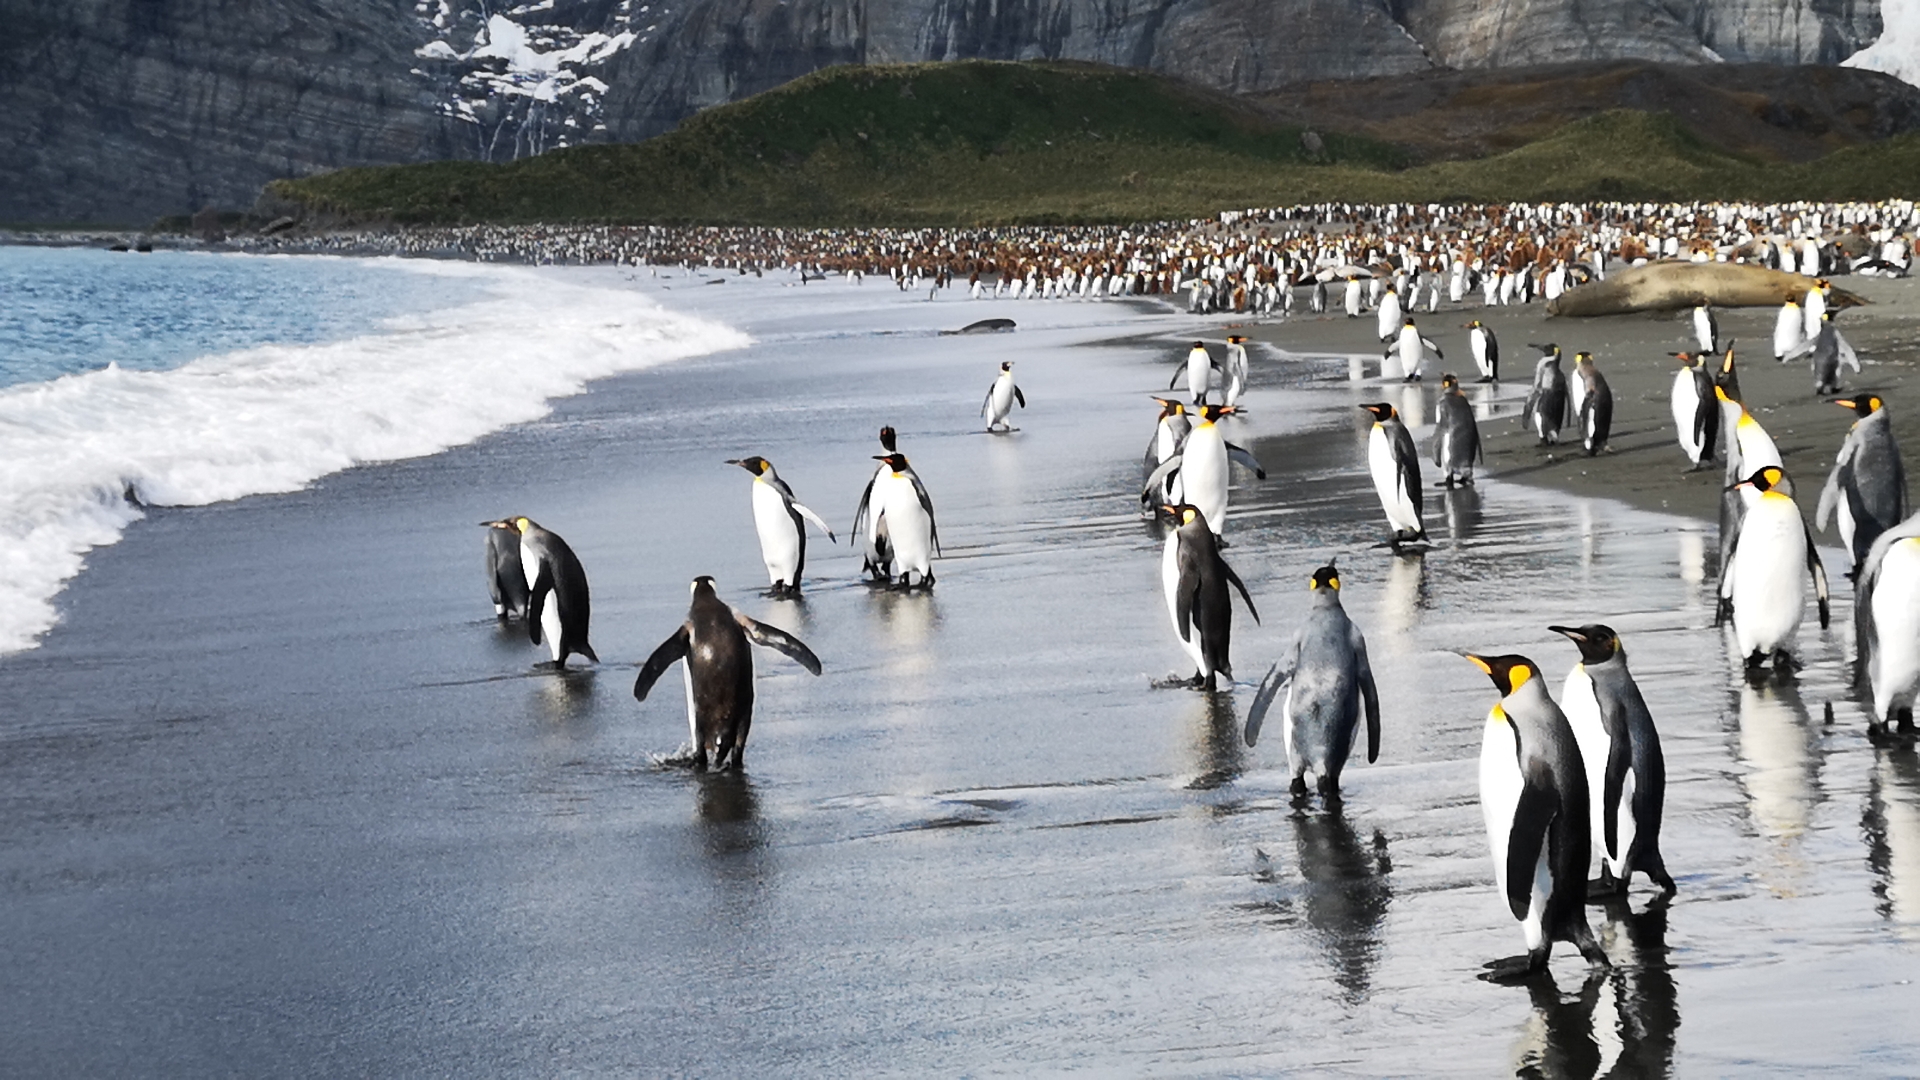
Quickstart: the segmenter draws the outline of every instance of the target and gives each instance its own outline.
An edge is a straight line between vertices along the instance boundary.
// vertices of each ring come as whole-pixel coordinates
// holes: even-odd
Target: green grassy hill
[[[1320,153],[1304,150],[1301,129],[1278,123],[1248,103],[1145,73],[1086,64],[969,62],[827,69],[750,99],[702,112],[666,135],[635,145],[576,147],[505,165],[461,162],[346,170],[271,185],[268,192],[325,217],[441,224],[593,221],[666,224],[885,225],[1135,221],[1208,215],[1222,208],[1323,200],[1470,200],[1739,197],[1776,198],[1877,197],[1920,192],[1920,139],[1912,135],[1843,151],[1804,166],[1754,162],[1709,147],[1670,116],[1618,111],[1578,120],[1546,138],[1495,157],[1410,167],[1407,155],[1386,143],[1322,132]]]

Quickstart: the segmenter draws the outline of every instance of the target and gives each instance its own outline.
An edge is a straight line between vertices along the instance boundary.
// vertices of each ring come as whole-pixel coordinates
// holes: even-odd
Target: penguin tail
[[[590,645],[586,643],[581,643],[575,651],[583,655],[596,664],[600,663],[599,658]]]

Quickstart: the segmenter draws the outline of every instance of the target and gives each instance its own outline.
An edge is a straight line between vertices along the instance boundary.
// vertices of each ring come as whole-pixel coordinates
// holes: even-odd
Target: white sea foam
[[[314,479],[355,465],[427,455],[546,414],[549,400],[579,392],[589,380],[750,343],[746,334],[698,318],[667,312],[630,291],[585,285],[521,268],[412,263],[417,272],[482,276],[491,295],[486,301],[386,322],[376,333],[330,344],[262,347],[201,358],[161,373],[108,369],[0,389],[0,655],[32,647],[58,619],[53,600],[93,547],[114,543],[141,512],[125,495],[153,505],[198,506],[249,495],[297,490]]]

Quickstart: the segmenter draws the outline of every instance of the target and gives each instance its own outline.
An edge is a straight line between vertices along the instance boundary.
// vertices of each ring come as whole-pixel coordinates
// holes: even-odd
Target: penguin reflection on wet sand
[[[997,426],[1007,431],[1013,430],[1008,418],[1015,402],[1024,410],[1026,404],[1023,392],[1015,383],[1011,369],[1013,361],[1002,361],[998,375],[989,388],[981,408],[981,415],[987,419],[987,431],[992,432]]]
[[[1422,517],[1423,501],[1418,453],[1410,433],[1396,410],[1389,402],[1358,405],[1375,418],[1369,436],[1369,470],[1379,499],[1394,533],[1389,543],[1397,549],[1401,544],[1423,542],[1427,539]]]
[[[1851,426],[1819,498],[1815,518],[1815,529],[1824,532],[1837,515],[1839,534],[1850,560],[1848,579],[1857,579],[1859,568],[1880,533],[1906,518],[1908,509],[1905,473],[1884,401],[1876,394],[1864,393],[1851,400],[1836,400],[1834,404],[1850,409],[1859,417]]]
[[[521,561],[519,532],[510,519],[480,523],[486,529],[485,572],[496,617],[502,621],[526,617],[529,587]]]
[[[1860,568],[1855,599],[1857,659],[1869,687],[1873,712],[1870,734],[1881,737],[1895,728],[1909,737],[1915,732],[1914,711],[1920,696],[1920,513],[1880,534]]]
[[[1560,702],[1578,743],[1585,769],[1591,810],[1590,835],[1601,872],[1588,891],[1595,898],[1625,894],[1635,871],[1642,871],[1667,894],[1677,889],[1665,866],[1658,844],[1664,804],[1664,758],[1654,720],[1628,667],[1625,651],[1616,633],[1608,625],[1592,624],[1579,627],[1551,626],[1547,629],[1567,637],[1580,651],[1581,661],[1568,672]]]
[[[1163,549],[1162,574],[1164,595],[1176,634],[1197,668],[1192,680],[1166,680],[1158,685],[1196,688],[1211,692],[1218,689],[1218,676],[1224,675],[1231,681],[1230,647],[1232,612],[1229,585],[1238,590],[1257,624],[1260,618],[1244,584],[1220,554],[1217,541],[1202,511],[1191,504],[1163,505],[1159,510],[1172,524]]]
[[[1513,917],[1521,922],[1528,953],[1486,963],[1482,979],[1511,982],[1545,970],[1554,941],[1571,941],[1593,965],[1608,963],[1585,919],[1586,870],[1591,848],[1587,782],[1578,744],[1565,715],[1548,695],[1537,666],[1523,655],[1485,657],[1470,654],[1466,657],[1490,677],[1503,696],[1487,714],[1480,760],[1480,796],[1498,887]]]
[[[725,463],[739,466],[753,474],[752,505],[758,538],[773,594],[793,596],[800,593],[806,553],[805,522],[810,521],[833,542],[835,537],[830,527],[814,512],[797,501],[789,485],[780,478],[770,462],[758,455],[742,459],[730,459]]]
[[[725,604],[716,594],[713,577],[702,575],[691,582],[692,600],[686,622],[655,649],[642,666],[633,689],[636,700],[644,702],[660,676],[676,662],[684,661],[689,724],[694,748],[692,766],[698,771],[706,771],[710,759],[716,769],[743,768],[744,748],[750,730],[754,699],[754,670],[749,642],[778,650],[816,676],[822,672],[819,660],[806,645],[779,628],[757,621]]]
[[[579,560],[561,537],[523,516],[484,524],[494,529],[510,529],[519,535],[519,555],[528,591],[527,620],[532,644],[549,646],[552,668],[563,669],[569,656],[577,653],[598,664],[597,656],[589,643],[590,600],[587,580]]]
[[[1244,735],[1249,746],[1255,745],[1268,707],[1283,688],[1287,695],[1282,707],[1283,736],[1291,771],[1290,793],[1297,799],[1308,794],[1304,774],[1312,769],[1321,795],[1330,802],[1339,799],[1341,772],[1358,738],[1361,716],[1365,718],[1368,763],[1377,762],[1380,739],[1379,701],[1363,635],[1346,613],[1339,599],[1340,576],[1332,564],[1317,569],[1309,582],[1311,608],[1288,653],[1265,675],[1250,709]]]
[[[1750,677],[1771,659],[1776,674],[1787,674],[1799,668],[1789,648],[1805,615],[1805,575],[1815,584],[1820,628],[1827,629],[1830,621],[1827,577],[1809,528],[1793,498],[1792,484],[1777,464],[1760,469],[1735,486],[1742,498],[1743,514],[1729,551],[1719,591],[1720,611],[1731,620],[1738,647]]]
[[[1452,488],[1458,485],[1473,485],[1473,466],[1484,459],[1477,425],[1471,404],[1460,389],[1456,376],[1447,372],[1442,376],[1437,407],[1438,416],[1431,448],[1434,462],[1442,472],[1442,486]]]

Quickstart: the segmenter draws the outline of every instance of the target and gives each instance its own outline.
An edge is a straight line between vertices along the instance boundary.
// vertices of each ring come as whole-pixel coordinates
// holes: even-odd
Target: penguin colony
[[[1587,899],[1624,895],[1637,873],[1668,894],[1677,888],[1660,849],[1666,775],[1656,722],[1630,671],[1623,640],[1609,625],[1549,626],[1579,652],[1554,700],[1541,667],[1528,656],[1465,654],[1499,691],[1483,727],[1479,790],[1497,887],[1521,930],[1526,952],[1486,963],[1482,978],[1510,982],[1543,971],[1555,942],[1569,942],[1594,965],[1608,962],[1583,912]],[[1827,575],[1774,443],[1741,399],[1733,343],[1721,340],[1716,312],[1702,305],[1688,315],[1695,350],[1679,352],[1670,402],[1676,440],[1691,469],[1725,461],[1719,614],[1753,678],[1790,676],[1810,583],[1821,627],[1829,624]],[[1140,500],[1165,529],[1161,584],[1173,631],[1195,674],[1158,683],[1213,692],[1231,688],[1234,592],[1257,623],[1254,599],[1224,554],[1233,464],[1265,479],[1254,455],[1225,438],[1251,376],[1244,335],[1231,335],[1221,356],[1196,340],[1175,368],[1168,391],[1185,382],[1187,401],[1159,397]],[[1920,515],[1909,516],[1904,474],[1882,395],[1863,391],[1834,402],[1856,416],[1819,498],[1818,527],[1837,526],[1855,586],[1856,637],[1877,736],[1911,732],[1920,685]],[[1334,801],[1364,725],[1368,763],[1380,757],[1383,713],[1362,632],[1340,604],[1341,573],[1331,561],[1308,580],[1309,606],[1291,644],[1256,687],[1243,735],[1252,747],[1277,703],[1293,798]],[[1508,267],[1424,258],[1407,245],[1378,272],[1353,265],[1277,277],[1284,292],[1264,309],[1290,313],[1295,284],[1311,288],[1310,309],[1326,311],[1328,280],[1344,279],[1343,308],[1355,320],[1373,305],[1384,379],[1417,383],[1442,353],[1401,300],[1427,287],[1433,311],[1449,264],[1448,298],[1458,302],[1477,281],[1489,305],[1555,296],[1579,280],[1603,278],[1609,250],[1626,262],[1661,254],[1727,258],[1724,248],[1651,244],[1620,230],[1609,247],[1539,249],[1535,262]],[[643,663],[633,691],[641,702],[674,662],[684,665],[693,768],[742,768],[753,706],[752,644],[775,649],[818,676],[822,663],[802,641],[729,607],[707,575],[694,579],[688,617]],[[574,653],[598,662],[588,639],[589,603],[584,569],[563,539],[522,516],[487,522],[485,570],[497,617],[523,620],[559,670]],[[930,590],[939,546],[932,498],[887,427],[850,530],[874,586]],[[1569,374],[1559,344],[1530,345],[1537,355],[1520,421],[1542,446],[1556,446],[1570,424],[1585,455],[1605,452],[1615,400],[1594,355],[1577,351]],[[805,573],[806,525],[838,538],[761,456],[728,460],[752,475],[751,505],[772,595],[799,596]],[[1426,543],[1419,449],[1391,402],[1360,405],[1372,417],[1367,463],[1397,551]],[[1764,242],[1750,235],[1737,250],[1779,267],[1905,274],[1910,252],[1904,233],[1845,208],[1832,212],[1869,245]],[[1836,328],[1824,277],[1778,312],[1773,343],[1776,361],[1809,361],[1819,395],[1838,392],[1840,367],[1860,371],[1858,356]],[[1442,374],[1430,455],[1442,486],[1471,485],[1484,458],[1474,408],[1453,373]],[[1011,433],[1010,410],[1028,403],[1003,362],[980,407],[989,433]],[[1498,385],[1501,374],[1495,329],[1477,319],[1464,326],[1480,383]],[[991,267],[995,293],[1067,295],[1075,286]],[[1145,288],[1138,268],[1106,295],[1178,292],[1180,286]],[[1232,306],[1194,303],[1188,310],[1250,310],[1237,286]],[[1082,297],[1118,276],[1110,270],[1078,284]],[[1908,228],[1920,222],[1912,204],[1896,204],[1893,215]],[[1260,264],[1240,263],[1249,286],[1266,280]],[[1193,278],[1217,298],[1223,276]],[[1566,208],[1533,208],[1545,220]],[[986,292],[976,268],[972,294]]]

